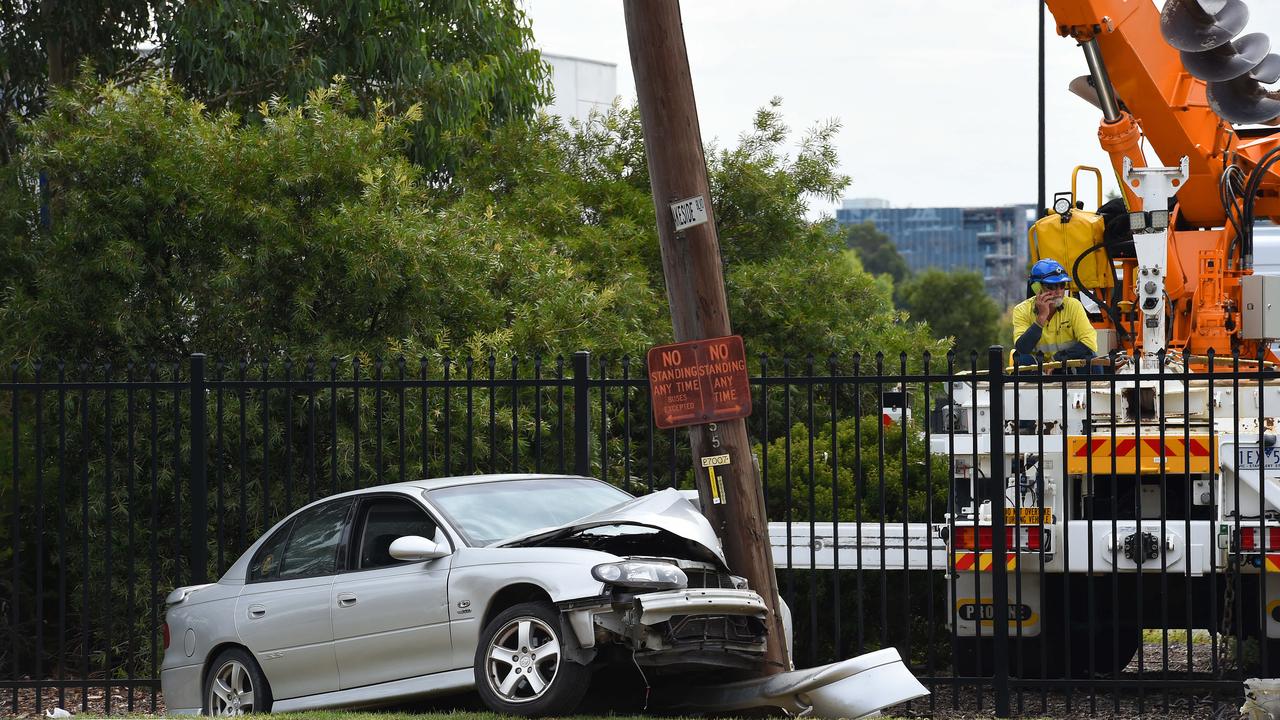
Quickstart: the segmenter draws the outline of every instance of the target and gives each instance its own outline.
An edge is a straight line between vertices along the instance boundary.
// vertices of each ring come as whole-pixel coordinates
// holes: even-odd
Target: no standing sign
[[[748,417],[751,413],[751,399],[742,337],[734,336],[705,339],[654,347],[648,351],[648,371],[655,425],[659,428],[665,429]]]

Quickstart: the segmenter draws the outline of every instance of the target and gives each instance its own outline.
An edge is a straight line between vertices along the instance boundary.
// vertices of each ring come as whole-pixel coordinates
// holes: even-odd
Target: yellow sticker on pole
[[[722,478],[717,475],[716,468],[731,465],[728,453],[701,458],[701,466],[707,469],[709,477],[709,483],[712,499],[712,504],[725,504],[725,495]]]

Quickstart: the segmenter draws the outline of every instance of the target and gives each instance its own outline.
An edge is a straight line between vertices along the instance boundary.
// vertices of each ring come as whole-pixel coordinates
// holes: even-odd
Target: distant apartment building
[[[549,114],[557,115],[567,124],[570,119],[585,121],[593,110],[603,112],[609,108],[617,96],[617,67],[615,63],[559,55],[543,52],[541,58],[550,65],[554,99],[546,109]]]
[[[835,215],[840,224],[872,223],[889,237],[913,272],[933,268],[945,270],[974,270],[982,273],[989,294],[1000,304],[1007,306],[1023,299],[1025,280],[1023,276],[1027,259],[1027,230],[1034,217],[1034,208],[1031,204],[984,207],[894,208],[887,201],[871,198],[846,199]]]

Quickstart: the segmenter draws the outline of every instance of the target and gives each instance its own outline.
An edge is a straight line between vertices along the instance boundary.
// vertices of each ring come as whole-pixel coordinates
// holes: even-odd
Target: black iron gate
[[[178,363],[95,367],[45,363],[11,370],[0,391],[0,467],[11,471],[0,487],[7,542],[0,543],[7,635],[0,644],[0,688],[12,712],[58,705],[111,712],[157,710],[163,596],[173,587],[216,579],[263,530],[303,503],[334,493],[403,479],[483,472],[556,472],[596,476],[636,494],[664,487],[694,487],[685,433],[658,430],[651,424],[645,368],[635,359],[601,360],[579,352],[569,358],[472,359],[212,362],[197,354]],[[1021,525],[1021,494],[1013,498],[1014,527],[1006,527],[1004,478],[1026,476],[1044,492],[1043,475],[1021,464],[1052,435],[1052,406],[1071,406],[1084,381],[1083,403],[1117,382],[1114,372],[1064,381],[1061,375],[1007,374],[996,351],[981,370],[976,358],[754,359],[753,415],[749,422],[771,519],[785,525],[785,549],[779,552],[780,587],[794,614],[796,665],[811,665],[894,645],[934,693],[912,709],[937,716],[956,710],[1045,715],[1073,709],[1135,711],[1183,707],[1192,715],[1235,700],[1241,678],[1279,653],[1259,630],[1266,621],[1266,518],[1237,513],[1228,534],[1234,550],[1252,522],[1264,544],[1225,571],[1210,562],[1207,578],[1166,566],[1173,552],[1159,551],[1160,570],[1125,574],[1115,563],[1094,565],[1093,525],[1140,525],[1155,484],[1162,540],[1178,511],[1188,557],[1200,503],[1185,466],[1186,483],[1162,469],[1158,481],[1093,487],[1076,515],[1089,521],[1086,569],[1067,575],[1046,573],[1046,559],[1076,552],[1062,537],[1023,554],[1014,569],[999,561],[1032,525]],[[1235,425],[1255,417],[1260,428],[1258,486],[1266,492],[1266,385],[1276,374],[1234,357],[1210,373],[1162,373],[1154,380],[1207,381],[1210,393],[1231,393]],[[944,550],[965,502],[991,502],[990,546],[991,568],[961,567]],[[923,563],[896,570],[860,536],[906,534],[928,522]],[[1062,596],[1045,602],[1056,612],[1042,642],[1024,638],[1023,583]],[[993,601],[962,603],[947,575],[988,573]],[[998,459],[978,476],[980,445],[1006,434],[1018,467],[1002,468]],[[994,640],[975,645],[949,629],[952,611],[970,613]],[[988,387],[989,404],[966,414],[945,402],[964,387]],[[838,546],[834,567],[818,565],[818,528],[830,528]],[[1051,657],[1089,652],[1087,673],[1058,672]],[[1097,667],[1104,642],[1117,657],[1139,632],[1134,661]],[[1085,424],[1085,444],[1118,438]],[[1091,645],[1070,641],[1079,632],[1095,636]],[[793,535],[812,539],[806,549],[793,547]],[[1193,427],[1179,425],[1187,452]],[[1221,501],[1213,484],[1207,505]],[[1143,618],[1127,623],[1135,606]]]

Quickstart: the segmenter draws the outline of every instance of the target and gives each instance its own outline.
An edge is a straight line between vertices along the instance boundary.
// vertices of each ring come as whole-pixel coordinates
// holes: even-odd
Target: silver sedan
[[[594,670],[612,662],[635,663],[650,675],[753,666],[764,654],[766,604],[741,578],[730,575],[712,528],[689,501],[672,489],[637,498],[590,478],[541,475],[490,475],[427,480],[373,487],[324,498],[289,515],[250,547],[216,583],[175,589],[168,597],[161,682],[169,712],[219,714],[369,706],[474,688],[489,707],[499,713],[535,716],[568,714],[578,707]]]

